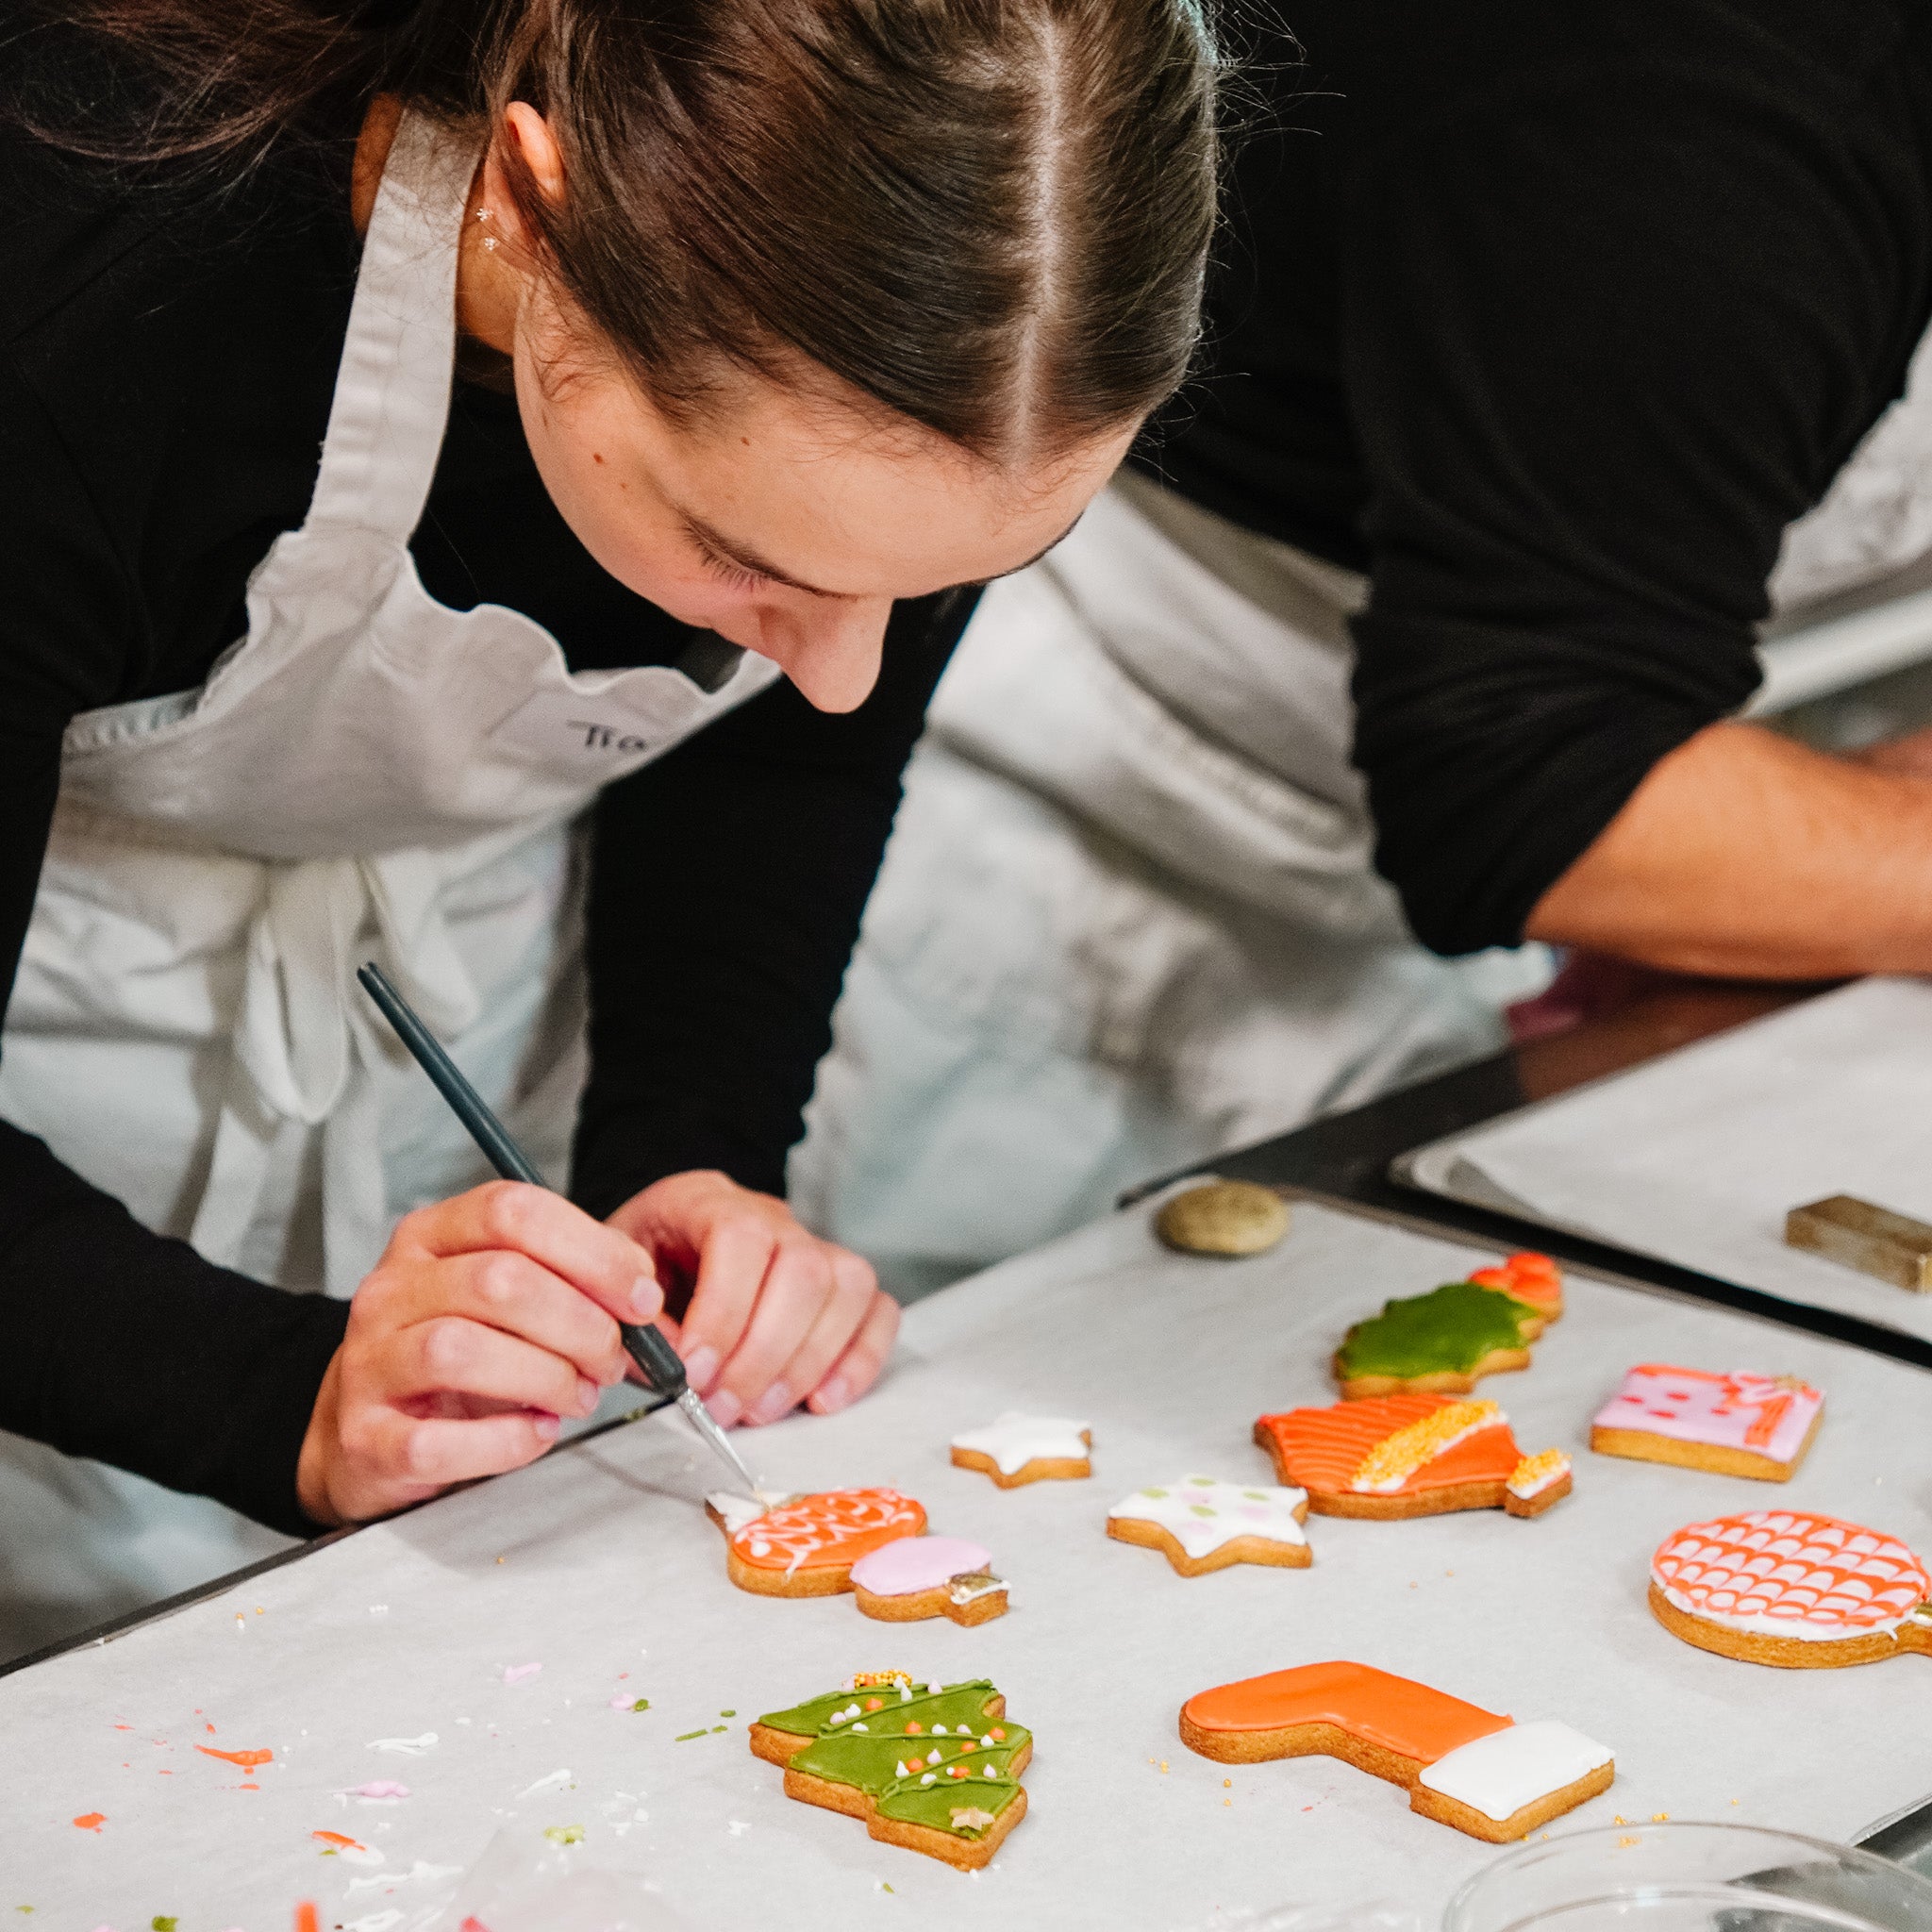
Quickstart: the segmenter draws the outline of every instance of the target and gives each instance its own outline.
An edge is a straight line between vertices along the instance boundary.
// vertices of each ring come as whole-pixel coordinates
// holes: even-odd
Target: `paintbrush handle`
[[[358,979],[443,1097],[490,1163],[501,1177],[543,1187],[543,1177],[380,967],[371,960],[358,970]],[[675,1400],[688,1385],[683,1362],[661,1330],[651,1324],[620,1324],[621,1341],[654,1392],[669,1400]]]

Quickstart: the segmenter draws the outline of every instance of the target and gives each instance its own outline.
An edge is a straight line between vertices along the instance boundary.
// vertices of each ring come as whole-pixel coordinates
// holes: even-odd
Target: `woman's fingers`
[[[695,1283],[683,1323],[682,1350],[691,1382],[708,1401],[714,1391],[731,1396],[727,1407],[743,1403],[743,1387],[725,1391],[721,1372],[741,1344],[767,1280],[777,1244],[768,1220],[754,1208],[729,1202],[707,1214],[695,1243],[699,1257]],[[728,1420],[738,1419],[735,1407]]]
[[[746,1407],[745,1421],[760,1425],[778,1420],[815,1391],[856,1337],[872,1311],[878,1286],[872,1267],[856,1255],[828,1243],[821,1243],[822,1257],[830,1279],[830,1291],[824,1295],[808,1330],[760,1396]],[[725,1373],[729,1384],[736,1361]]]
[[[594,1410],[601,1391],[596,1382],[577,1373],[569,1360],[482,1324],[457,1315],[441,1315],[401,1330],[385,1355],[382,1371],[388,1386],[382,1392],[391,1407],[402,1407],[435,1395],[456,1395],[470,1404],[513,1407],[562,1416],[587,1416]]]
[[[528,1464],[554,1443],[558,1430],[556,1416],[518,1412],[459,1420],[411,1417],[388,1408],[374,1419],[366,1449],[371,1464],[386,1471],[391,1481],[429,1496],[452,1484],[503,1473]],[[403,1507],[392,1500],[387,1507]]]
[[[391,1247],[441,1258],[478,1251],[506,1251],[526,1256],[591,1298],[621,1322],[648,1322],[661,1310],[662,1299],[650,1255],[620,1228],[596,1221],[561,1196],[536,1186],[500,1180],[408,1215],[397,1228]]]
[[[441,1259],[400,1274],[389,1291],[387,1314],[393,1326],[406,1327],[445,1316],[458,1316],[520,1339],[564,1359],[595,1384],[611,1385],[623,1378],[628,1362],[613,1318],[575,1287],[523,1254],[494,1249]]]
[[[828,1374],[808,1397],[807,1407],[821,1416],[836,1413],[871,1388],[888,1361],[902,1316],[898,1304],[881,1291],[874,1291],[872,1305],[855,1338]]]

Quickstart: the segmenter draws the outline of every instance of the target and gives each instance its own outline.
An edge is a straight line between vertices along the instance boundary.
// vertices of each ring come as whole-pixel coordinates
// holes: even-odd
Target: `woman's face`
[[[791,387],[747,375],[692,423],[671,419],[607,359],[583,357],[531,261],[502,173],[503,144],[513,143],[541,192],[554,199],[569,192],[558,148],[544,121],[526,104],[512,103],[479,171],[466,210],[458,292],[458,316],[466,334],[511,358],[525,437],[551,497],[591,554],[618,580],[673,615],[775,661],[814,707],[839,712],[861,704],[875,680],[883,634],[893,601],[1005,575],[1041,556],[1063,536],[1121,461],[1138,425],[1128,424],[1049,462],[1003,471],[974,460],[938,436],[882,413],[855,393],[836,393],[828,376]],[[372,109],[358,154],[357,219],[364,223],[400,109],[388,101]]]
[[[1000,576],[1034,559],[1064,535],[1124,457],[1132,428],[1108,435],[1052,463],[1016,475],[971,459],[941,438],[911,426],[880,427],[874,409],[750,377],[692,424],[673,421],[617,373],[558,373],[539,327],[521,329],[515,359],[517,391],[527,441],[551,496],[586,548],[618,580],[673,615],[775,661],[814,707],[842,712],[861,704],[876,678],[882,639],[893,601]]]

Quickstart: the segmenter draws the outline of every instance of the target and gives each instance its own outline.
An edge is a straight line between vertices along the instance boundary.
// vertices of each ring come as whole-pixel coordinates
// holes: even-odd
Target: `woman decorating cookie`
[[[1036,558],[1071,525],[1188,364],[1213,204],[1213,55],[1189,0],[504,0],[323,12],[289,0],[84,0],[17,30],[4,51],[5,359],[0,374],[0,956],[12,981],[0,1093],[0,1281],[8,1320],[0,1424],[292,1530],[366,1518],[535,1457],[625,1369],[615,1321],[663,1317],[720,1421],[840,1408],[877,1375],[897,1320],[861,1259],[808,1235],[778,1198],[783,1167],[926,698],[980,584]],[[353,985],[363,957],[381,961],[569,1198],[481,1179],[477,1157]],[[23,1447],[7,1478],[17,1498],[46,1466]],[[108,1590],[124,1521],[90,1557]]]

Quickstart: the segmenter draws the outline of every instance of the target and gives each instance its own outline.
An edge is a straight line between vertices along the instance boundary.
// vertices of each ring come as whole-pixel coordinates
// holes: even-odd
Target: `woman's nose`
[[[841,713],[856,709],[870,693],[878,676],[884,635],[891,609],[891,600],[885,598],[830,600],[804,609],[788,608],[770,611],[763,625],[769,654],[810,704],[824,712]]]

